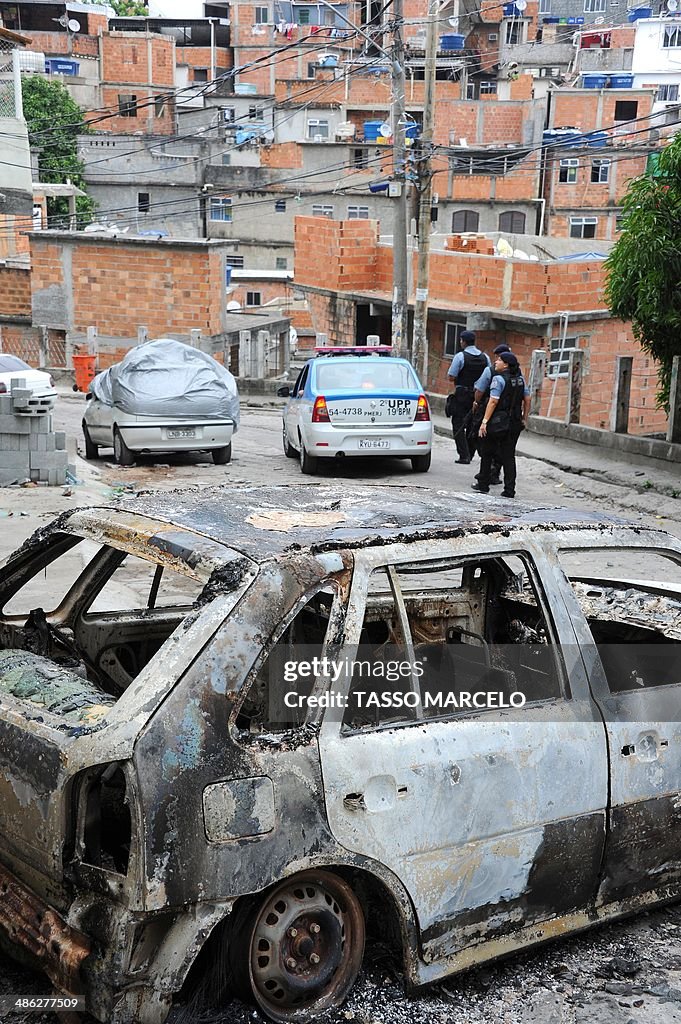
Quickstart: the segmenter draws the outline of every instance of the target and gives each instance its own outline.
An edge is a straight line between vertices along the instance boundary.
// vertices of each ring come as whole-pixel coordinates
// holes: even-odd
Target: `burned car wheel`
[[[362,963],[365,930],[363,914],[359,902],[349,886],[335,875],[322,871],[311,871],[303,873],[275,888],[263,901],[253,921],[248,942],[250,979],[255,999],[262,1010],[274,1021],[283,1022],[316,1015],[321,1011],[340,1004],[352,988]]]

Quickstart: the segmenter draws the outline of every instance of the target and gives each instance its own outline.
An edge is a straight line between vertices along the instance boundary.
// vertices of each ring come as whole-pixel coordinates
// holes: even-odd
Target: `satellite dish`
[[[596,18],[594,21],[594,25],[600,25],[604,23],[605,22],[605,18],[601,16],[601,17]],[[676,0],[671,0],[671,2],[676,2]]]
[[[458,28],[459,18],[455,16],[448,18],[448,23],[451,27]]]
[[[232,312],[241,310],[241,306],[240,303],[234,300],[230,300],[226,306],[226,310]]]
[[[80,22],[75,19],[68,19],[68,30],[73,33],[79,32],[81,28]]]
[[[392,137],[392,127],[389,123],[385,122],[380,125],[380,133],[382,137]]]
[[[679,4],[678,0],[667,0],[667,9],[672,12],[678,11]]]
[[[524,11],[527,7],[527,0],[515,0],[515,6],[518,11]]]

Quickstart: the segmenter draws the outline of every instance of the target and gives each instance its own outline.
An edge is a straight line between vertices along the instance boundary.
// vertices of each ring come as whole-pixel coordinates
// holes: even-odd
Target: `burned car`
[[[591,514],[469,496],[376,487],[362,493],[308,486],[195,490],[140,495],[116,505],[71,511],[28,540],[0,570],[0,930],[6,942],[35,958],[61,993],[81,993],[95,1018],[115,1024],[161,1024],[177,1002],[248,992],[272,1021],[304,1021],[343,1001],[361,968],[366,934],[392,940],[410,987],[680,895],[679,644],[681,637],[681,543],[662,532]],[[367,684],[361,665],[383,668]]]

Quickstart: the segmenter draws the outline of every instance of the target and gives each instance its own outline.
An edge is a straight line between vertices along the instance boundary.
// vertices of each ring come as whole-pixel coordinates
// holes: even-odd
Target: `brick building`
[[[581,423],[590,426],[608,428],[611,422],[613,385],[617,355],[633,356],[633,374],[629,432],[647,434],[665,430],[665,416],[654,407],[657,381],[654,363],[640,351],[627,325],[611,319],[603,299],[604,276],[603,261],[567,251],[564,256],[546,258],[547,239],[535,239],[541,259],[503,258],[495,254],[494,240],[486,236],[447,238],[446,247],[431,251],[428,324],[429,356],[425,387],[433,394],[448,392],[447,371],[462,329],[474,329],[483,348],[490,350],[503,339],[509,343],[527,369],[534,349],[546,350],[548,375],[542,387],[541,414],[561,419],[566,414],[568,351],[576,347],[583,352]],[[296,284],[307,296],[315,331],[327,334],[334,343],[351,344],[373,332],[389,343],[392,284],[392,246],[379,238],[377,223],[336,221],[301,217],[296,220]]]

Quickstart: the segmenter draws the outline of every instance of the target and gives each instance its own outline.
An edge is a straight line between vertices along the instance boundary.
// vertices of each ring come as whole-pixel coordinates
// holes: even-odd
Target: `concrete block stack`
[[[54,397],[38,395],[26,386],[23,379],[12,380],[11,393],[0,395],[0,486],[29,481],[55,486],[63,485],[66,481],[68,458],[65,432],[53,431],[52,414]]]

